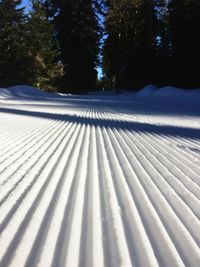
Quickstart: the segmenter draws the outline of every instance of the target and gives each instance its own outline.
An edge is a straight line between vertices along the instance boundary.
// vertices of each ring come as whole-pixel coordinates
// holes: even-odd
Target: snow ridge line
[[[52,136],[56,134],[56,132],[50,127],[48,127],[43,133],[33,136],[34,137],[29,140],[28,138],[28,142],[24,144],[16,151],[12,152],[12,154],[7,156],[8,157],[4,160],[8,159],[8,163],[5,162],[3,165],[5,165],[4,169],[1,170],[0,174],[3,179],[1,186],[3,186],[9,181],[9,177],[13,177],[14,173],[18,171],[24,164],[23,158],[25,158],[25,161],[28,162],[34,154],[40,150],[43,146],[43,144],[47,141],[46,137],[51,138],[51,136]],[[64,125],[61,121],[60,123],[58,123],[57,127],[59,127],[58,130]],[[34,146],[34,150],[30,149]],[[52,134],[50,135],[48,134],[52,132]],[[14,168],[10,168],[13,166],[14,164]]]
[[[46,123],[34,129],[29,129],[26,131],[22,131],[25,132],[23,135],[16,138],[16,133],[15,135],[15,139],[14,137],[10,144],[8,144],[4,147],[7,149],[2,148],[1,151],[2,152],[0,155],[1,160],[0,164],[1,164],[7,159],[8,159],[18,152],[24,147],[37,137],[38,134],[42,134],[42,132],[46,133],[46,129],[50,128],[53,123],[51,122],[50,121],[47,125]]]
[[[19,223],[21,224],[19,229],[22,229],[19,231],[18,229],[19,237],[20,239],[21,231],[23,231],[23,232],[27,229],[22,225],[24,224],[26,225],[29,220],[29,218],[27,222],[27,218],[32,217],[32,213],[34,209],[35,210],[37,203],[41,200],[43,193],[45,189],[52,179],[53,178],[50,174],[51,180],[47,179],[49,174],[49,170],[46,174],[46,170],[44,167],[43,171],[46,178],[44,181],[44,183],[40,189],[38,188],[39,190],[35,192],[37,201],[35,200],[33,203],[31,208],[26,208],[27,210],[27,215],[25,215],[25,219],[23,224]],[[9,250],[7,252],[7,257],[5,254],[2,266],[6,266],[6,262],[11,260],[8,252]],[[12,253],[12,248],[13,240],[10,246],[10,253]],[[62,137],[61,142],[64,142],[65,146],[65,138],[63,137],[66,137],[67,136]],[[50,173],[51,175],[53,170],[51,164],[50,167]],[[57,158],[57,162],[58,164],[59,157]],[[57,144],[57,148],[60,149],[60,148]],[[16,240],[16,238],[13,239]],[[40,177],[39,175],[38,178]],[[31,186],[30,189],[32,188]],[[30,196],[30,191],[29,194]],[[34,179],[35,181],[35,178]],[[40,184],[39,185],[40,187]]]
[[[193,200],[199,202],[200,200],[200,187],[193,181],[192,176],[190,172],[185,172],[183,167],[183,170],[180,168],[184,166],[182,164],[178,169],[177,164],[179,167],[179,163],[177,163],[176,158],[173,158],[173,164],[170,160],[169,155],[170,155],[167,151],[167,146],[165,150],[162,148],[165,147],[160,145],[158,141],[157,143],[151,140],[154,138],[150,139],[142,134],[141,135],[143,138],[144,142],[151,152],[157,160],[157,161],[159,165],[159,162],[163,164],[165,169],[166,174],[165,175],[169,183],[173,183],[177,190],[181,192],[179,194],[182,198],[192,196]],[[170,179],[173,175],[174,179]],[[163,150],[167,152],[162,153]],[[189,204],[192,204],[191,200]]]
[[[135,144],[137,144],[139,149],[142,151],[143,155],[145,155],[144,160],[140,160],[144,168],[150,177],[152,177],[152,180],[156,186],[167,200],[168,203],[182,221],[186,221],[187,226],[197,239],[198,245],[200,240],[199,237],[198,231],[194,231],[195,228],[193,228],[195,223],[196,223],[197,229],[200,229],[200,225],[199,221],[195,215],[184,201],[179,195],[175,186],[172,187],[168,181],[168,174],[162,171],[165,167],[160,164],[159,166],[159,161],[154,160],[153,153],[149,153],[152,151],[150,149],[148,152],[147,148],[148,146],[145,147],[139,137],[137,137],[137,140],[135,137]],[[147,159],[149,164],[147,169],[145,162]],[[197,201],[197,205],[199,205],[199,203],[198,199],[193,199]],[[182,207],[180,211],[180,206]]]
[[[8,203],[11,208],[6,218],[5,216],[8,212],[4,212],[5,222],[8,222],[8,218],[10,218],[10,216],[13,216],[13,212],[16,212],[18,207],[26,196],[30,191],[32,187],[34,187],[38,180],[43,174],[44,171],[46,173],[45,167],[46,169],[48,164],[49,166],[49,162],[51,162],[54,157],[54,153],[56,153],[58,149],[59,148],[60,148],[63,141],[68,135],[69,131],[70,124],[69,124],[61,136],[60,140],[57,140],[52,147],[50,152],[49,150],[47,154],[42,156],[41,159],[44,159],[39,162],[40,164],[34,166],[32,170],[30,172],[28,176],[31,178],[29,182],[24,184],[24,187],[19,188],[17,192],[18,193],[15,193],[16,198],[10,199],[12,200]],[[8,210],[8,206],[7,204],[5,209]],[[54,164],[56,163],[52,162],[53,166],[56,165]],[[59,156],[58,155],[57,161],[54,161],[57,162],[59,158]],[[5,223],[2,223],[1,226],[2,227]],[[2,231],[1,227],[0,229],[0,233]],[[18,199],[18,195],[20,196]],[[3,219],[1,216],[1,220]]]
[[[174,157],[176,158],[177,154],[178,156],[177,162],[178,160],[181,164],[182,162],[182,161],[186,163],[185,166],[188,166],[188,163],[192,168],[190,170],[190,171],[199,175],[200,171],[200,169],[196,156],[195,159],[192,155],[191,159],[188,158],[188,154],[185,151],[181,150],[176,146],[170,145],[173,144],[174,137],[170,139],[167,135],[164,139],[162,136],[157,136],[158,141],[159,143],[160,139],[162,140],[162,144],[166,147],[167,146],[169,151],[173,153]],[[184,166],[183,163],[182,166]]]
[[[200,262],[200,216],[199,212],[200,208],[198,173],[199,168],[192,157],[188,157],[179,149],[175,149],[166,145],[174,140],[173,136],[158,135],[148,131],[148,127],[143,131],[134,131],[134,128],[121,122],[122,116],[118,114],[107,112],[105,108],[97,109],[88,107],[79,111],[66,107],[67,113],[54,119],[38,118],[40,128],[36,128],[35,118],[20,117],[19,121],[21,132],[19,139],[13,132],[12,140],[18,140],[15,145],[10,142],[7,152],[7,157],[2,166],[0,192],[0,197],[3,201],[0,206],[0,267],[63,267],[118,266],[153,267],[158,266],[169,267],[173,266],[180,267],[187,266],[198,267]],[[26,120],[33,120],[34,126],[26,130]],[[176,138],[177,144],[180,139]]]
[[[27,125],[26,124],[26,129],[24,129],[23,124],[18,131],[19,124],[17,128],[16,126],[15,129],[12,134],[13,135],[6,134],[5,138],[9,139],[5,142],[5,139],[3,143],[7,143],[5,144],[7,145],[2,146],[0,156],[2,156],[10,150],[14,148],[16,148],[16,146],[20,146],[20,145],[24,144],[24,142],[36,133],[49,126],[48,125],[52,124],[52,121],[49,120],[49,123],[47,123],[47,119],[44,119],[39,122],[37,121],[37,125],[35,121],[32,126],[31,124],[31,127],[27,127]],[[18,133],[16,137],[16,132]],[[36,124],[37,126],[36,128]]]
[[[10,177],[6,172],[8,178],[5,179],[6,181],[7,182],[11,176],[17,177],[17,181],[13,184],[11,182],[11,186],[6,186],[9,188],[5,188],[5,196],[4,194],[0,201],[0,207],[9,196],[22,182],[25,178],[26,176],[38,162],[42,156],[48,149],[48,146],[46,149],[45,145],[46,147],[48,143],[50,141],[50,142],[50,146],[56,138],[56,135],[57,129],[55,133],[54,130],[49,136],[48,134],[48,138],[41,143],[43,144],[40,144],[40,140],[38,140],[33,151],[28,151],[27,149],[27,152],[31,152],[25,157],[24,163],[20,158],[21,163],[17,166],[17,168],[13,170],[11,168],[11,173],[9,173]],[[32,159],[37,155],[37,157],[36,161]],[[62,125],[59,127],[62,128],[63,124],[62,122]],[[52,136],[53,137],[53,141],[51,141]],[[45,149],[43,150],[41,152],[41,149]],[[18,160],[16,159],[14,162],[15,162]],[[24,153],[25,155],[27,154],[25,153]],[[13,182],[14,178],[12,181]]]
[[[126,181],[131,191],[133,199],[135,203],[141,218],[147,234],[150,241],[153,249],[156,256],[162,266],[167,266],[172,264],[172,262],[174,266],[184,266],[173,244],[170,239],[156,210],[153,204],[148,195],[148,193],[143,186],[141,182],[140,175],[144,176],[143,170],[140,171],[140,165],[137,164],[137,158],[132,156],[131,150],[121,134],[117,130],[113,135],[112,141],[117,144],[116,149],[120,151],[120,155],[119,159],[122,163],[126,158],[126,165],[122,165],[124,174],[126,178]],[[135,167],[138,170],[135,173]],[[166,242],[162,242],[165,240]]]

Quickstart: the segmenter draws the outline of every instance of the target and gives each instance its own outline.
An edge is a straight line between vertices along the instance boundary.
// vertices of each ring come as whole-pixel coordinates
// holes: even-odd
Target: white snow
[[[22,97],[41,96],[45,94],[39,89],[29,86],[21,85],[17,85],[19,86],[13,86],[9,88],[0,88],[0,96],[9,97]]]
[[[85,96],[53,94],[43,92],[33,87],[22,86],[0,89],[0,267],[91,267],[102,266],[168,267],[181,266],[200,267],[200,90],[188,91],[171,87],[157,88],[151,84],[139,92],[133,93],[124,92],[119,95],[97,93]]]

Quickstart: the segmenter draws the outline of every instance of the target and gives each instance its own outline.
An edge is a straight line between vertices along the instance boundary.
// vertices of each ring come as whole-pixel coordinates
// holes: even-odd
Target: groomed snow
[[[150,267],[174,267],[178,266],[199,267],[200,263],[200,100],[200,91],[187,91],[168,87],[160,89],[153,86],[148,86],[138,93],[119,95],[94,95],[82,96],[47,94],[31,87],[18,86],[6,89],[0,89],[0,267],[116,267],[121,266]]]
[[[150,98],[158,97],[162,98],[183,99],[187,100],[200,101],[200,89],[194,89],[186,90],[168,86],[161,88],[159,88],[153,85],[148,85],[139,91],[135,92],[125,91],[127,90],[121,91],[119,95],[115,95],[115,91],[102,91],[90,92],[87,97],[91,99],[94,98],[103,99],[103,100],[107,99],[120,100],[124,100],[128,101],[137,98],[149,97]],[[29,86],[21,85],[14,86],[7,88],[0,88],[0,99],[4,99],[21,98],[35,99],[42,98],[46,99],[59,98],[80,98],[80,96],[71,95],[71,94],[52,93],[48,93],[36,88]]]

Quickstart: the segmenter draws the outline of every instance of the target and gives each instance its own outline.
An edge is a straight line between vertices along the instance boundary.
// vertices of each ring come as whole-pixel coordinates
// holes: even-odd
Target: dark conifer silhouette
[[[61,54],[61,59],[65,68],[65,75],[63,80],[64,90],[71,91],[75,93],[82,93],[90,90],[94,90],[96,86],[97,76],[96,68],[98,64],[99,44],[99,27],[94,5],[97,1],[87,0],[80,1],[78,0],[71,0],[67,1],[52,1],[54,7],[56,11],[55,19],[57,27],[58,39],[60,44]]]
[[[152,78],[152,67],[153,55],[152,51],[155,37],[154,32],[155,15],[154,8],[151,1],[139,0],[141,1],[125,0],[112,0],[107,1],[108,9],[106,16],[105,27],[106,34],[107,36],[104,47],[104,71],[106,76],[110,81],[111,87],[131,89],[141,87],[150,82]]]
[[[32,84],[50,91],[55,90],[56,83],[58,79],[62,76],[63,71],[63,67],[59,62],[59,58],[58,43],[55,37],[55,31],[53,21],[50,16],[48,4],[46,1],[42,2],[39,0],[32,0],[32,9],[29,13],[26,26],[27,30],[27,35],[26,33],[28,52],[29,56],[32,60]]]
[[[21,0],[1,0],[0,3],[0,82],[1,86],[7,86],[19,83],[26,83],[28,78],[26,68],[31,62],[26,52],[26,38],[25,19],[24,8],[17,8],[21,4]]]
[[[172,79],[171,83],[179,87],[187,87],[185,88],[200,87],[200,80],[199,69],[198,67],[200,60],[200,1],[196,0],[189,1],[185,0],[173,0],[168,4],[169,20],[169,26],[170,44],[172,48],[171,59],[171,67],[173,71]]]
[[[80,0],[31,0],[32,8],[29,12],[23,8],[19,8],[22,0],[0,0],[0,86],[7,86],[22,83],[38,86],[48,90],[55,90],[55,85],[59,91],[78,93],[84,93],[97,89],[95,88],[113,89],[117,92],[121,89],[137,90],[150,83],[160,86],[169,85],[186,88],[195,88],[200,87],[200,78],[198,65],[200,60],[200,0],[194,0]],[[101,81],[97,81],[97,68],[102,64],[104,77]]]

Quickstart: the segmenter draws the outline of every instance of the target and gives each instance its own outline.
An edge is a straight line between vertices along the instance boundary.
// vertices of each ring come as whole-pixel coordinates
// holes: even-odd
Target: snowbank
[[[174,87],[166,86],[167,87],[158,88],[152,85],[148,85],[137,93],[135,96],[140,97],[156,98],[165,99],[178,99],[187,100],[200,101],[200,89],[189,89],[191,90],[182,89]]]
[[[89,93],[88,98],[89,96],[105,98],[111,97],[119,100],[128,100],[130,101],[139,98],[146,99],[144,98],[151,99],[156,99],[160,98],[160,100],[169,99],[176,99],[200,101],[200,89],[196,89],[192,90],[192,89],[188,90],[184,89],[180,89],[175,87],[166,86],[166,87],[159,88],[153,85],[149,85],[137,92],[125,91],[120,91],[120,94],[115,95],[115,91],[105,92],[98,91]]]
[[[0,88],[0,100],[2,98],[6,98],[11,96],[11,93],[9,92],[10,91],[4,88]]]
[[[174,87],[163,87],[153,94],[154,96],[161,97],[166,97],[181,98],[194,99],[198,98],[200,101],[200,89],[189,90],[176,88]]]
[[[43,96],[47,94],[41,90],[40,89],[29,86],[23,85],[17,85],[19,86],[14,86],[7,89],[13,96],[24,96],[22,97],[27,96],[32,96],[34,97]]]
[[[26,85],[16,85],[18,86],[14,86],[7,88],[0,88],[0,99],[3,98],[32,98],[36,99],[45,98],[60,98],[72,96],[73,95],[68,94],[54,93],[46,92],[42,90],[41,89]]]
[[[147,86],[142,89],[137,93],[136,92],[136,96],[141,97],[151,96],[151,95],[155,93],[158,89],[156,86],[152,85],[149,85]]]
[[[46,93],[41,90],[30,86],[22,85],[17,85],[19,86],[14,86],[7,88],[0,88],[0,98],[20,97],[42,97],[46,96],[47,93]]]
[[[200,101],[200,89],[191,90],[187,90],[166,86],[168,87],[159,88],[153,85],[148,85],[138,92],[125,91],[121,91],[117,96],[114,91],[106,92],[98,91],[100,92],[91,92],[86,96],[85,94],[84,97],[90,99],[97,98],[102,100],[111,99],[119,100],[124,101],[129,101],[133,100],[137,98],[148,99],[152,100],[156,98],[161,100],[170,99],[178,99],[194,101]],[[36,99],[45,98],[68,98],[72,97],[79,98],[83,96],[65,94],[53,93],[49,93],[33,87],[24,85],[17,85],[19,86],[14,86],[7,88],[0,88],[0,99],[9,98],[32,98]]]

